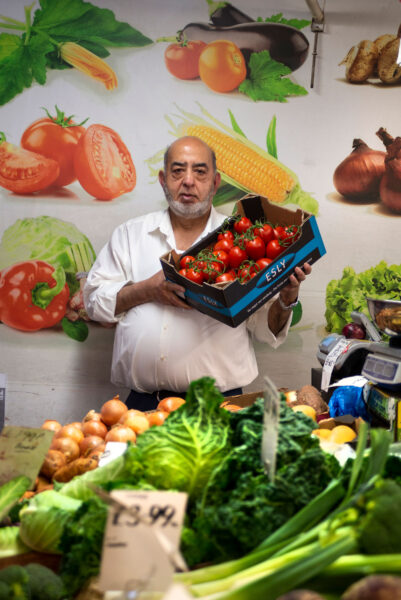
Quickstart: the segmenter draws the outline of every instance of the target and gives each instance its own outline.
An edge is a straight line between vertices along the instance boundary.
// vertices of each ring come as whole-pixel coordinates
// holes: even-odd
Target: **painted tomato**
[[[53,118],[51,117],[41,118],[30,125],[24,132],[21,139],[21,146],[25,149],[39,154],[48,158],[56,160],[59,165],[60,171],[58,176],[55,180],[52,185],[56,187],[61,187],[69,184],[77,179],[74,168],[74,155],[78,141],[86,129],[80,125],[76,125],[73,121],[58,110],[57,117]]]
[[[19,194],[28,194],[46,189],[55,181],[59,173],[59,165],[55,160],[49,159],[39,154],[26,150],[8,142],[0,140],[0,186],[12,192]]]
[[[177,78],[187,80],[199,77],[199,58],[202,51],[206,46],[205,42],[198,40],[187,40],[182,42],[172,43],[166,48],[164,56],[166,66],[169,72]]]
[[[201,79],[208,87],[217,92],[229,92],[237,88],[246,76],[246,63],[243,55],[239,48],[233,42],[224,39],[211,42],[203,49],[199,59],[199,74]]]
[[[110,200],[134,189],[136,182],[136,171],[129,151],[119,135],[111,128],[99,124],[95,124],[90,126],[80,138],[74,156],[74,166],[79,182],[85,190],[99,200]]]

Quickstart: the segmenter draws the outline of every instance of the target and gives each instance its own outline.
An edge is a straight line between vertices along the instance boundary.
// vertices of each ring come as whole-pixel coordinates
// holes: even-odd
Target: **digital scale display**
[[[382,358],[374,354],[369,354],[366,359],[362,371],[362,375],[374,381],[386,383],[396,383],[398,378],[401,376],[399,372],[397,378],[397,372],[401,365],[399,361],[395,360],[394,361],[387,357]]]

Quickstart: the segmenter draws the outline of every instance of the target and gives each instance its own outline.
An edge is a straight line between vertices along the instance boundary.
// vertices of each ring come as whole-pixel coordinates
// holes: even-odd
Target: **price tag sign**
[[[176,568],[187,568],[178,550],[187,499],[186,493],[132,490],[115,490],[110,495],[110,506],[103,545],[99,586],[102,591],[111,590],[121,590],[139,593],[144,591],[165,592],[172,583],[173,574]]]
[[[9,426],[5,426],[2,431],[0,437],[0,485],[19,475],[25,475],[34,481],[40,469],[53,437],[54,432],[43,429],[38,429],[23,427]]]
[[[264,394],[264,408],[263,427],[261,453],[262,463],[270,481],[274,481],[276,466],[276,458],[279,428],[280,398],[277,388],[266,375],[264,378],[265,387]]]
[[[183,584],[174,583],[167,591],[165,595],[163,596],[162,600],[193,600],[193,596],[189,593],[185,586],[181,585]]]
[[[321,388],[324,392],[328,390],[333,370],[339,356],[348,350],[349,342],[346,338],[341,338],[328,354],[325,360],[322,371]]]

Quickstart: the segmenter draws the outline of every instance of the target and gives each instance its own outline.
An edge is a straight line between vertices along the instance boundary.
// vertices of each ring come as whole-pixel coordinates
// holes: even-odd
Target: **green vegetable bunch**
[[[263,425],[263,399],[259,398],[252,406],[230,415],[232,449],[220,469],[217,478],[209,482],[197,504],[194,516],[183,536],[182,549],[188,563],[192,565],[206,561],[218,561],[242,556],[253,549],[320,493],[340,471],[338,460],[322,451],[318,439],[310,435],[315,426],[314,421],[292,410],[282,397],[280,409],[280,425],[277,452],[277,468],[274,483],[270,482],[266,476],[261,461],[261,450]]]
[[[401,562],[401,526],[395,516],[401,508],[401,487],[394,481],[383,478],[388,458],[390,435],[386,430],[371,430],[370,450],[366,453],[366,446],[368,425],[364,424],[360,431],[356,456],[348,473],[347,481],[339,479],[335,480],[318,496],[271,535],[252,552],[237,560],[176,575],[176,580],[189,586],[191,593],[197,597],[211,597],[215,600],[264,600],[268,598],[276,598],[289,591],[303,587],[329,593],[343,584],[343,589],[350,583],[349,578],[357,579],[368,573],[399,573]]]
[[[15,565],[9,566],[0,570],[0,600],[67,600],[70,596],[67,592],[60,577],[57,574],[47,567],[38,563],[30,563],[25,566]]]
[[[326,289],[326,309],[325,314],[327,331],[341,333],[344,326],[352,320],[350,312],[357,311],[369,315],[366,301],[366,297],[373,297],[379,299],[400,299],[401,289],[401,264],[388,265],[384,260],[375,266],[363,272],[357,274],[351,266],[344,267],[341,279],[330,281]]]

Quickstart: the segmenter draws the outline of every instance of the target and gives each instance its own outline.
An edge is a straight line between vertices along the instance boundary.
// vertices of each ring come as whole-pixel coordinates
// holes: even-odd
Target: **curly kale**
[[[233,430],[231,441],[233,449],[220,468],[218,475],[209,485],[197,507],[197,513],[183,535],[181,548],[190,566],[206,560],[219,561],[239,557],[252,550],[321,492],[340,471],[340,465],[334,457],[323,452],[317,439],[310,435],[316,425],[311,419],[290,409],[283,400],[280,407],[280,425],[277,452],[277,468],[275,480],[272,484],[265,475],[261,461],[261,450],[263,414],[263,399],[258,399],[251,407],[231,414],[230,422]]]
[[[103,539],[107,517],[107,506],[99,498],[95,497],[84,502],[65,526],[60,541],[60,548],[62,552],[62,558],[60,568],[60,575],[65,587],[73,595],[78,592],[90,577],[95,576],[99,573]]]

